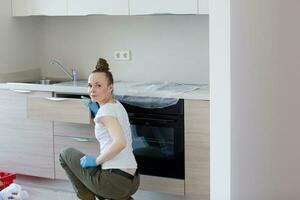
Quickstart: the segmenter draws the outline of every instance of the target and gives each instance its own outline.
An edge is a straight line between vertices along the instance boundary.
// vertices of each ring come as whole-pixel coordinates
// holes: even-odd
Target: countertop
[[[151,85],[147,85],[143,82],[131,82],[119,81],[114,84],[114,95],[141,96],[153,97],[174,98],[188,99],[203,100],[209,100],[209,89],[207,85],[188,85],[184,84],[185,89],[183,90],[180,88],[182,84],[174,85],[177,90],[171,89],[167,87],[159,89],[155,88],[157,85],[153,84]],[[64,82],[55,84],[47,85],[40,84],[20,83],[15,82],[7,83],[0,83],[0,89],[20,90],[24,92],[37,91],[46,91],[58,93],[79,94],[87,94],[87,81],[79,81],[75,84],[72,82]]]

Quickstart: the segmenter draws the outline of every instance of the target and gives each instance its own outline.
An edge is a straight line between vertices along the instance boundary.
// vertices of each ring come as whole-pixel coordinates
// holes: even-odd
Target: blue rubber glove
[[[82,168],[95,167],[97,166],[96,162],[96,158],[93,156],[85,155],[87,156],[83,156],[80,160],[80,164]]]
[[[95,115],[96,117],[97,111],[98,113],[99,108],[98,104],[95,102],[93,102],[88,98],[84,96],[81,96],[81,98],[85,100],[85,104],[91,111],[94,117]]]

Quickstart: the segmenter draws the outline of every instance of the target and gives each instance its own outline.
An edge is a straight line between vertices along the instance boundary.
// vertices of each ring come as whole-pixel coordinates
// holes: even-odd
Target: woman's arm
[[[98,119],[100,123],[101,123],[107,128],[110,135],[112,139],[112,143],[110,147],[106,151],[102,152],[101,153],[96,159],[96,164],[99,165],[106,161],[107,161],[111,159],[119,153],[126,147],[127,143],[125,136],[121,127],[121,126],[116,118],[111,116],[103,116]]]

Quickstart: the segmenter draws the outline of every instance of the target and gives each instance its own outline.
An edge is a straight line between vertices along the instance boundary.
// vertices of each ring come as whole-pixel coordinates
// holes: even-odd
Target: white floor
[[[40,178],[28,176],[18,175],[14,183],[20,184],[29,194],[30,200],[76,200],[78,199],[75,194],[70,183],[66,181],[47,179]],[[138,190],[137,193],[133,196],[135,200],[199,200],[201,199],[189,198],[185,198],[181,196],[178,196],[148,191]]]

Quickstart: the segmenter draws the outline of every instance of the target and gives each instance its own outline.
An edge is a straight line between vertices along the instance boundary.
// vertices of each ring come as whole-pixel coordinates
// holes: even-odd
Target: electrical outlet
[[[130,60],[131,58],[130,50],[117,50],[115,51],[114,52],[114,59],[117,60]]]

